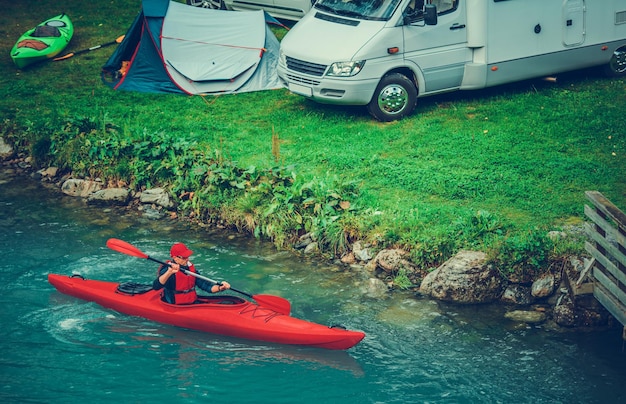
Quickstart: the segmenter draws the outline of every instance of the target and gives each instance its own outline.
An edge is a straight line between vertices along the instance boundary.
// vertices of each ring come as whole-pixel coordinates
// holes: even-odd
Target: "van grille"
[[[304,61],[293,58],[287,56],[286,58],[287,68],[290,70],[314,76],[319,77],[323,76],[323,75],[326,70],[327,66],[325,65],[317,64]]]
[[[615,24],[622,24],[626,23],[626,11],[619,11],[621,12],[617,12],[615,18]]]
[[[291,74],[287,74],[287,79],[291,82],[293,82],[306,85],[316,86],[320,84],[320,81],[314,80],[309,79],[304,77]]]

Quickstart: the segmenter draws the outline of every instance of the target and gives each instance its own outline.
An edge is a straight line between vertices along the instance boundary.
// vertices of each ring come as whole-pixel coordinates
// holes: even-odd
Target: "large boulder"
[[[553,312],[554,320],[557,324],[563,327],[572,327],[577,326],[579,321],[574,303],[568,295],[562,295],[557,304],[554,308]]]
[[[364,244],[360,241],[356,241],[352,248],[352,252],[355,259],[359,261],[366,262],[372,259],[370,245]]]
[[[420,292],[440,300],[468,304],[492,302],[500,298],[505,286],[505,282],[496,269],[486,264],[486,255],[481,252],[463,250],[458,253],[425,277],[420,286]]]
[[[534,324],[543,323],[546,319],[546,315],[544,312],[528,310],[514,310],[509,312],[505,313],[504,317],[508,319],[513,321],[526,323],[530,324]]]
[[[131,193],[129,189],[125,188],[106,188],[108,189],[103,189],[90,194],[87,200],[87,204],[98,205],[118,205],[122,206],[127,204],[131,197]]]
[[[376,266],[381,269],[385,272],[389,274],[393,274],[397,272],[402,269],[410,269],[412,265],[409,260],[406,259],[407,254],[404,250],[396,249],[388,249],[380,251],[376,256],[375,259]]]
[[[394,277],[401,273],[405,274],[411,282],[412,284],[417,285],[421,283],[421,279],[426,275],[426,272],[421,270],[409,260],[408,254],[406,251],[399,249],[386,249],[378,252],[378,254],[365,265],[366,269],[373,272],[380,272],[386,277],[390,276]]]
[[[555,277],[552,273],[546,273],[533,282],[531,289],[532,296],[538,298],[542,298],[550,296],[554,293],[557,285]]]
[[[169,209],[173,208],[175,205],[171,198],[169,193],[165,189],[161,188],[154,188],[143,191],[140,196],[140,202],[144,204],[154,204],[160,206],[164,208]]]
[[[91,194],[102,189],[102,183],[95,181],[80,179],[68,179],[62,184],[61,189],[64,194],[72,196],[81,197],[87,197]]]
[[[518,305],[528,305],[532,304],[535,300],[531,293],[531,288],[527,286],[516,284],[510,284],[506,286],[500,301],[506,303]]]

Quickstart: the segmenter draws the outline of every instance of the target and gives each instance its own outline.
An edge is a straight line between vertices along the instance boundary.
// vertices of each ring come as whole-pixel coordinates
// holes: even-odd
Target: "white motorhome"
[[[278,73],[291,92],[302,95],[321,103],[352,105],[366,105],[371,114],[380,121],[398,120],[412,113],[419,97],[455,90],[478,89],[511,82],[594,66],[603,66],[610,76],[626,76],[626,0],[425,0],[381,0],[319,0],[282,40]]]

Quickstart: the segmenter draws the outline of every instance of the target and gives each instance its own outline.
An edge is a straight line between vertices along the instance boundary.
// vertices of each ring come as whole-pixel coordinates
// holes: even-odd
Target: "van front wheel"
[[[415,109],[417,102],[417,89],[413,82],[404,75],[397,73],[393,73],[383,77],[379,83],[371,100],[367,107],[370,114],[380,121],[387,122],[401,119],[411,114]]]
[[[613,55],[608,65],[604,65],[604,70],[605,74],[609,77],[622,77],[626,76],[626,46],[622,46],[622,47],[616,50]]]

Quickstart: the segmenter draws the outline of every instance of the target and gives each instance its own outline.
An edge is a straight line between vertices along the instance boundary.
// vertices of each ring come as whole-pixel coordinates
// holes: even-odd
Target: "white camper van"
[[[475,89],[594,66],[603,66],[609,75],[626,76],[626,0],[319,0],[310,11],[282,40],[278,73],[291,92],[302,95],[321,103],[353,105],[366,105],[371,114],[380,121],[396,120],[413,113],[418,98],[447,91]]]

